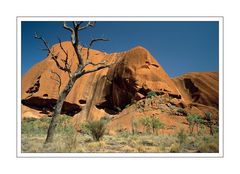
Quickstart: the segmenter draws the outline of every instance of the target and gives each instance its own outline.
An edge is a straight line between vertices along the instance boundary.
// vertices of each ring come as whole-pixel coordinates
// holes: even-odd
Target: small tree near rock
[[[205,115],[205,119],[207,122],[207,127],[209,128],[211,136],[212,135],[214,134],[213,127],[213,123],[212,114],[210,112],[206,112]]]
[[[162,123],[160,119],[157,117],[152,117],[151,123],[152,125],[153,134],[156,133],[154,134],[158,135],[158,131],[159,129],[163,129],[164,127],[164,123]]]
[[[158,135],[158,131],[159,129],[163,129],[164,127],[164,123],[162,123],[160,119],[158,117],[154,116],[146,116],[148,117],[143,117],[141,120],[141,122],[144,127],[146,132],[149,133],[150,133],[152,129],[152,133]]]
[[[190,135],[191,133],[192,135],[195,125],[197,129],[197,133],[199,131],[199,127],[203,122],[203,120],[199,115],[195,114],[188,114],[187,119],[189,125]]]

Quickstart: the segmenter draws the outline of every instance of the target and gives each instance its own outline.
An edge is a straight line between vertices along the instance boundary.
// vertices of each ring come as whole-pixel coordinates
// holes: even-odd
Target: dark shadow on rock
[[[57,100],[55,99],[45,99],[38,97],[33,97],[26,99],[22,99],[21,103],[24,105],[29,107],[33,109],[41,111],[43,113],[50,114],[48,113],[52,112]],[[64,102],[61,114],[66,114],[70,116],[72,116],[80,112],[81,110],[80,106],[79,105],[67,102]]]

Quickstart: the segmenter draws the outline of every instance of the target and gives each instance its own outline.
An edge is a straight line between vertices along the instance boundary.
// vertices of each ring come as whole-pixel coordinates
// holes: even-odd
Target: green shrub
[[[21,133],[24,134],[32,135],[37,134],[46,134],[49,126],[50,120],[50,118],[46,119],[28,118],[24,118],[21,123]]]
[[[143,119],[142,117],[140,121],[141,123],[144,127],[145,131],[148,133],[150,133],[151,127],[151,118],[149,117],[143,117]]]
[[[182,108],[178,108],[177,111],[178,112],[184,114],[182,115],[187,115],[186,111]]]
[[[190,134],[194,133],[193,132],[194,126],[198,127],[197,128],[197,132],[199,127],[202,123],[203,125],[203,120],[199,115],[195,114],[188,114],[187,119],[187,120],[189,124]]]
[[[157,135],[158,129],[163,129],[164,127],[164,123],[162,123],[158,117],[152,116],[151,117],[147,116],[149,117],[144,117],[140,120],[145,129],[146,132],[149,133],[150,133],[152,129],[152,131],[153,135],[155,132]]]
[[[84,133],[90,134],[88,135],[92,136],[93,140],[98,141],[102,138],[106,130],[106,125],[109,120],[105,118],[103,118],[97,121],[88,121],[88,122],[83,124],[83,128],[84,127],[86,132]]]
[[[213,123],[212,114],[210,112],[206,112],[205,115],[205,119],[207,122],[207,126],[209,129],[211,135],[215,134],[214,133]]]
[[[179,141],[180,145],[184,143],[185,143],[187,136],[187,135],[184,130],[185,129],[181,129],[177,136]]]
[[[88,125],[90,124],[87,122],[83,122],[80,126],[80,132],[84,134],[91,135],[91,133]]]
[[[128,138],[130,135],[129,131],[125,130],[122,131],[118,133],[119,136],[124,138]]]
[[[158,95],[155,93],[157,92],[151,91],[149,92],[148,92],[146,97],[149,98],[151,98]]]
[[[62,133],[68,135],[70,135],[76,132],[76,130],[72,124],[71,123],[71,117],[66,115],[60,115],[58,118],[58,123],[56,127],[56,133]]]
[[[47,133],[51,119],[50,117],[43,117],[39,119],[35,118],[24,118],[21,123],[21,130],[22,134],[34,135],[39,134],[47,134]],[[70,117],[66,115],[59,115],[58,119],[58,123],[56,127],[56,133],[60,133],[69,134],[73,133],[76,131],[72,124],[70,123],[71,117]]]
[[[156,117],[152,117],[151,120],[151,124],[153,132],[154,133],[158,134],[158,129],[163,129],[164,127],[164,123],[161,122],[159,118]]]

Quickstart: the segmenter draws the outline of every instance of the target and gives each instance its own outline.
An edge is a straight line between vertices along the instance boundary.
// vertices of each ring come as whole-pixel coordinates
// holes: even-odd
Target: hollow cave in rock
[[[22,99],[21,102],[24,105],[29,107],[33,109],[35,109],[47,114],[48,113],[52,112],[57,100],[55,99],[49,99],[37,97],[33,97],[26,99]],[[80,106],[79,106],[76,104],[71,103],[67,102],[64,102],[63,105],[61,114],[65,114],[71,116],[72,116],[80,112],[81,110]]]

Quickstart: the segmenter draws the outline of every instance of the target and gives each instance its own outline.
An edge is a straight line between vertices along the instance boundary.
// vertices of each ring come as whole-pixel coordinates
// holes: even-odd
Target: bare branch
[[[64,28],[70,31],[71,33],[71,41],[74,48],[74,50],[77,56],[79,64],[78,66],[83,66],[84,63],[82,58],[80,49],[79,48],[79,43],[78,32],[79,24],[78,26],[77,22],[73,22],[73,27],[75,28],[68,27],[65,21],[64,23]]]
[[[85,69],[86,67],[86,66],[90,65],[97,66],[102,65],[106,65],[107,61],[105,60],[98,63],[88,62],[87,62],[84,67]]]
[[[89,45],[87,49],[87,53],[85,66],[88,65],[88,62],[90,50],[95,42],[102,41],[109,41],[109,39],[103,38],[96,38],[91,40]]]
[[[60,46],[60,47],[66,56],[67,58],[68,55],[64,48],[63,49],[62,43],[60,38],[58,38]]]
[[[90,64],[96,67],[96,68],[89,70],[83,70],[82,74],[81,75],[77,74],[77,76],[80,76],[88,73],[95,72],[102,69],[106,68],[110,68],[109,67],[116,64],[120,62],[120,60],[114,61],[116,62],[109,64],[105,64],[108,62],[104,60],[104,61],[98,63],[88,62],[89,63],[85,65],[84,68],[88,65]],[[101,65],[103,66],[98,66]]]
[[[78,25],[76,21],[71,22],[73,23],[74,28]]]
[[[81,21],[77,23],[77,27],[78,29],[81,25],[82,23],[83,25],[84,21]]]
[[[37,39],[41,40],[44,44],[46,48],[46,49],[51,56],[51,57],[55,62],[58,68],[65,72],[68,72],[69,74],[70,70],[65,64],[65,67],[61,66],[58,61],[57,59],[58,57],[58,53],[56,56],[53,51],[51,51],[50,47],[48,45],[47,41],[41,36],[40,36],[36,33],[35,32],[34,38]],[[60,42],[60,47],[65,51],[62,47]]]
[[[47,42],[44,38],[40,36],[36,33],[35,32],[34,38],[37,39],[41,40],[44,44],[46,48],[46,49],[50,55],[51,53],[52,57],[53,55],[49,47]]]
[[[91,62],[88,63],[91,64],[97,67],[93,68],[95,69],[88,70],[84,70],[79,74],[77,74],[77,77],[82,76],[82,75],[98,71],[99,70],[106,68],[108,68],[113,65],[119,63],[120,60],[119,60],[115,62],[110,64],[105,64],[107,63],[103,61],[101,62],[96,64]],[[101,65],[103,66],[98,66]]]
[[[78,22],[74,21],[72,22],[73,24],[73,28],[69,27],[65,21],[64,24],[64,28],[70,31],[71,33],[71,41],[73,46],[79,62],[79,65],[77,66],[83,67],[84,65],[83,59],[81,53],[81,51],[79,47],[79,43],[78,32],[79,30],[83,30],[89,27],[93,27],[94,26],[96,22],[90,21],[84,26],[81,27],[81,24],[83,24],[83,20],[82,22]],[[103,39],[99,39],[95,40],[93,39],[90,44],[91,45],[96,41],[101,40],[105,40]],[[89,55],[89,50],[88,53]]]
[[[93,69],[85,71],[84,69],[83,72],[80,74],[83,75],[90,73],[95,72],[100,70],[111,66],[113,64],[111,64],[107,65],[99,66]]]
[[[80,22],[77,29],[79,30],[83,30],[89,27],[94,27],[96,23],[95,21],[89,21],[86,25],[81,27],[80,25],[84,22]]]
[[[68,61],[69,58],[68,55],[67,51],[63,48],[62,43],[59,37],[59,41],[60,47],[64,53],[65,55],[65,59],[62,59],[62,60],[64,63],[64,70],[65,68],[70,75],[71,72],[71,67]]]
[[[73,32],[73,29],[72,28],[68,26],[66,21],[64,21],[64,23],[63,27],[71,32]]]
[[[57,79],[53,78],[53,76],[50,77],[50,78],[58,83],[58,96],[60,94],[60,90],[61,86],[62,83],[61,78],[59,74],[51,70],[49,71],[57,77]]]

